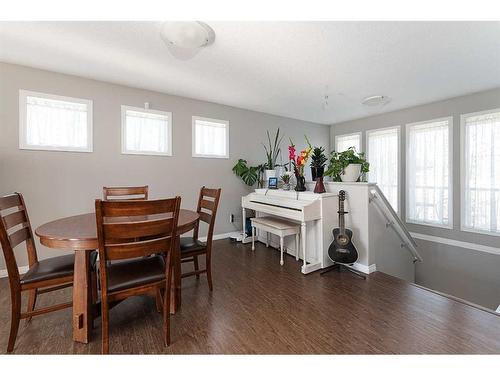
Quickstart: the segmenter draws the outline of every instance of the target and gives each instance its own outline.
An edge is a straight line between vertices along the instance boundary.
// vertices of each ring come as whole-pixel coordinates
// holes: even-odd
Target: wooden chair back
[[[148,200],[148,191],[149,189],[147,185],[146,186],[132,187],[103,187],[103,200],[112,200],[114,199],[119,200]]]
[[[211,188],[206,188],[204,185],[200,190],[199,198],[198,202],[197,211],[200,217],[200,221],[204,222],[208,225],[207,242],[207,246],[211,246],[213,235],[215,223],[216,215],[220,198],[221,192],[220,188],[215,189]],[[196,240],[198,237],[199,229],[199,224],[195,227],[193,235]]]
[[[137,258],[154,254],[169,253],[174,246],[179,215],[181,198],[176,197],[171,199],[140,201],[110,201],[96,200],[95,204],[98,240],[99,244],[100,272],[105,276],[100,279],[106,281],[106,267],[108,261]],[[107,285],[102,285],[103,290],[107,290]]]
[[[18,193],[14,193],[0,198],[0,242],[3,252],[10,283],[16,283],[17,286],[20,282],[20,278],[17,263],[14,252],[14,248],[23,243],[26,243],[26,248],[28,256],[28,261],[30,267],[38,262],[36,250],[28,214],[22,194]]]

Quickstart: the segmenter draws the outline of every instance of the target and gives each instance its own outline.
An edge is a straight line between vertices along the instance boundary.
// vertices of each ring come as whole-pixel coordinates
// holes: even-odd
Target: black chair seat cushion
[[[157,255],[156,256],[146,257],[138,259],[126,260],[112,263],[107,267],[108,281],[108,292],[111,293],[127,289],[160,281],[165,279],[165,263],[163,256]]]
[[[30,283],[48,280],[61,277],[70,276],[74,274],[74,254],[73,254],[44,259],[40,261],[29,269],[22,277],[20,281],[21,284],[25,284]]]
[[[181,237],[180,240],[180,247],[181,253],[187,253],[206,249],[206,244],[198,240],[191,237]]]

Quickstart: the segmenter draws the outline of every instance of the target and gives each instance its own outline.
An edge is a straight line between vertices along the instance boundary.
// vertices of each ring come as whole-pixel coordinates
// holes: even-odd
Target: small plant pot
[[[324,173],[324,166],[320,167],[311,167],[312,181],[316,181],[317,178],[322,177],[323,177]]]
[[[356,182],[359,178],[361,173],[361,169],[362,165],[360,164],[349,164],[340,175],[342,182]]]

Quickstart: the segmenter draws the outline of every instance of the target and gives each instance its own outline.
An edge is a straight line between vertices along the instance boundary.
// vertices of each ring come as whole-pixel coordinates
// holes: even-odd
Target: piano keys
[[[295,221],[301,225],[301,236],[299,256],[303,261],[301,271],[305,274],[327,267],[331,263],[328,258],[327,250],[332,240],[332,229],[336,226],[338,205],[337,194],[329,193],[317,194],[308,191],[302,192],[261,189],[256,188],[254,192],[242,197],[243,225],[243,233],[245,233],[246,213],[247,209],[255,210],[257,217],[271,215]],[[297,251],[294,241],[290,240],[284,244],[290,254],[295,255]],[[252,241],[251,237],[243,238],[243,243],[248,243]]]

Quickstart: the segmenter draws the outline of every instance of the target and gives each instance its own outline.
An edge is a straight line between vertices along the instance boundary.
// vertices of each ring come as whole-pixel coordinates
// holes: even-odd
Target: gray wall
[[[334,147],[334,136],[362,131],[363,150],[366,150],[366,130],[401,125],[401,172],[400,201],[402,202],[401,213],[403,219],[406,214],[404,205],[405,199],[405,124],[453,115],[453,230],[413,224],[408,224],[409,231],[500,248],[500,237],[460,231],[460,114],[492,109],[500,107],[500,88],[392,112],[332,125],[330,131],[331,147]],[[496,308],[500,303],[500,255],[496,255],[418,240],[424,261],[417,265],[416,282],[430,288],[442,291],[491,308]]]
[[[423,264],[418,264],[416,268],[416,281],[423,286],[456,296],[495,310],[500,304],[500,255],[476,251],[454,246],[416,239],[419,251],[424,260]]]
[[[180,97],[14,65],[0,63],[0,195],[16,191],[22,192],[26,199],[33,227],[60,217],[94,211],[94,199],[101,197],[103,185],[149,185],[151,198],[181,195],[183,208],[195,208],[200,185],[219,186],[223,189],[215,233],[226,233],[241,228],[239,223],[231,224],[228,219],[230,212],[241,218],[241,196],[248,193],[249,189],[232,173],[231,168],[240,157],[246,159],[251,163],[262,163],[265,156],[261,144],[266,138],[266,130],[274,131],[279,126],[285,135],[282,151],[285,158],[288,137],[292,137],[299,147],[305,146],[304,134],[308,135],[312,143],[329,148],[329,126],[316,124]],[[94,153],[83,153],[18,150],[18,93],[19,89],[24,89],[93,100]],[[149,102],[152,109],[171,111],[173,115],[173,157],[121,155],[120,132],[120,104],[143,107],[144,102]],[[230,159],[191,158],[191,119],[193,115],[222,119],[230,121]],[[43,247],[38,243],[40,258],[50,257],[61,253]],[[24,252],[20,245],[17,251],[20,266],[27,264]],[[3,255],[0,259],[0,269],[5,269]]]

